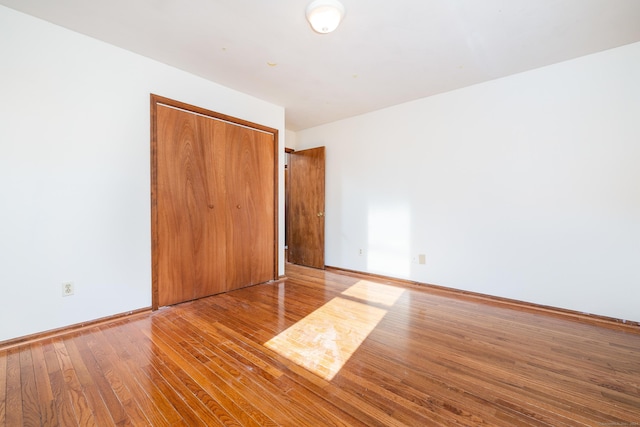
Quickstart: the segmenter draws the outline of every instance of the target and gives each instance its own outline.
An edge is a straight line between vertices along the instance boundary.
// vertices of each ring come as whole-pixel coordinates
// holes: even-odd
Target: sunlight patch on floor
[[[353,297],[371,303],[376,303],[391,306],[396,302],[405,291],[404,289],[397,287],[377,283],[365,280],[361,280],[343,292],[342,295]]]
[[[277,352],[297,364],[327,380],[332,379],[386,314],[386,310],[359,302],[343,298],[335,298],[330,301],[278,335],[265,343],[265,346]],[[356,293],[367,289],[370,285],[361,285]]]
[[[387,310],[369,304],[376,304],[391,307],[404,293],[405,289],[364,280],[361,280],[341,293],[346,297],[360,300],[361,302],[339,297],[333,299],[264,344],[266,346],[297,364],[327,380],[331,380],[379,323],[387,312]]]

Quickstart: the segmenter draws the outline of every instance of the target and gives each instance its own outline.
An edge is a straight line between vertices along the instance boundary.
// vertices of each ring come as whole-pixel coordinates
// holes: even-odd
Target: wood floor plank
[[[108,332],[112,332],[115,343],[121,350],[120,357],[127,366],[131,375],[135,377],[140,387],[146,391],[149,398],[155,405],[155,411],[163,415],[170,425],[179,425],[183,426],[200,425],[202,421],[189,406],[185,404],[181,397],[171,386],[162,375],[158,373],[157,367],[162,364],[153,353],[152,349],[153,345],[141,331],[150,328],[148,323],[138,321],[131,323],[124,323],[120,327],[110,328]]]
[[[276,394],[275,390],[282,386],[277,380],[282,377],[282,373],[279,369],[265,368],[271,364],[264,359],[264,353],[261,358],[256,354],[251,352],[251,346],[244,348],[242,340],[235,341],[232,331],[226,330],[227,336],[220,330],[223,326],[216,322],[212,329],[207,330],[212,335],[217,336],[222,343],[220,350],[229,357],[225,358],[230,365],[238,363],[233,369],[237,372],[243,369],[249,369],[252,373],[253,383],[261,385],[271,397],[272,406],[277,410],[273,415],[276,419],[280,416],[287,415],[292,418],[296,414],[291,412],[295,405],[305,405],[305,394],[298,394],[295,388],[287,388],[287,401],[283,402],[283,406],[277,407],[275,398]],[[324,408],[315,406],[315,413],[308,413],[307,416],[319,423],[330,425],[342,425],[343,420],[335,419],[335,415],[331,411],[327,412]],[[238,377],[241,382],[246,382],[246,378]],[[307,409],[298,410],[300,416]],[[348,418],[347,413],[342,416]],[[323,416],[329,420],[322,420]],[[172,323],[178,323],[177,319]],[[313,407],[313,401],[309,404]],[[358,423],[354,419],[352,423]],[[307,419],[307,423],[312,422]]]
[[[333,402],[329,406],[324,399],[316,399],[318,395],[315,391],[315,387],[305,387],[302,382],[287,381],[280,375],[268,381],[262,381],[262,387],[266,389],[268,393],[273,395],[280,388],[287,390],[287,398],[292,399],[296,406],[300,406],[299,416],[306,412],[306,422],[311,424],[332,425],[359,425],[359,420],[353,417],[349,411],[339,411],[340,407]],[[239,338],[234,330],[218,323],[216,326],[220,334],[230,338],[224,345],[231,357],[236,360],[245,360],[247,364],[251,362],[243,357],[247,354],[251,354],[251,345],[240,341],[234,342],[234,338]],[[326,387],[326,383],[315,381],[317,375],[313,374],[309,375],[306,370],[301,370],[306,378],[311,379],[310,383],[315,384],[320,383],[322,388]],[[265,347],[260,346],[263,357],[270,356]],[[270,363],[274,363],[274,359],[269,357]],[[335,417],[335,413],[339,413],[339,419]],[[242,343],[248,348],[242,348]]]
[[[39,407],[41,425],[54,426],[60,424],[55,406],[50,380],[48,373],[46,362],[42,345],[32,344],[30,347],[35,377],[36,386],[38,397],[36,402]]]
[[[117,397],[113,389],[107,380],[105,375],[88,346],[86,341],[92,337],[95,333],[91,333],[74,337],[67,345],[70,353],[73,352],[74,359],[83,361],[76,368],[81,383],[86,394],[89,390],[93,401],[94,412],[99,419],[109,417],[115,425],[128,424],[128,418],[120,401]]]
[[[86,361],[78,347],[78,342],[82,340],[82,336],[77,336],[65,342],[65,347],[68,353],[69,358],[74,367],[75,375],[79,385],[79,389],[84,395],[92,414],[92,419],[100,420],[101,424],[106,425],[116,425],[116,421],[113,417],[122,417],[122,409],[120,403],[114,404],[114,399],[109,399],[109,402],[105,401],[100,389],[103,385],[104,379],[99,371],[92,374],[91,369],[94,366],[88,366]],[[113,395],[113,391],[109,388],[107,394]],[[99,384],[95,383],[94,378],[99,378]],[[106,407],[110,403],[112,408]]]
[[[354,408],[351,408],[351,412],[356,412],[360,414],[360,416],[366,416],[367,413],[374,414],[374,417],[370,420],[368,420],[368,425],[373,425],[374,421],[371,420],[386,420],[383,425],[406,425],[406,422],[400,422],[400,420],[389,416],[381,409],[375,408],[370,405],[366,405],[360,409],[359,407],[360,411],[354,411]],[[424,424],[424,420],[421,420],[420,416],[416,416],[414,420],[414,424]],[[227,333],[231,336],[234,336],[234,331],[230,329],[225,328]],[[336,405],[336,397],[333,395],[331,401]],[[238,324],[234,324],[234,329],[237,329]],[[388,411],[392,411],[390,409],[386,408]],[[452,413],[449,413],[450,418],[451,417]],[[255,311],[251,311],[253,312],[255,317]],[[235,316],[237,321],[238,316]]]
[[[34,345],[41,346],[46,364],[53,400],[53,409],[55,412],[54,418],[58,424],[50,424],[53,425],[77,426],[78,422],[74,412],[71,399],[71,394],[68,390],[64,377],[63,371],[56,353],[52,340],[47,340]],[[41,381],[46,381],[46,378]]]
[[[322,378],[300,367],[285,360],[281,357],[258,343],[254,343],[255,349],[260,349],[272,364],[280,369],[287,369],[287,375],[282,375],[273,380],[280,389],[288,392],[296,387],[303,387],[311,391],[319,397],[329,402],[338,409],[354,418],[351,422],[353,426],[361,423],[368,426],[379,425],[401,425],[386,413],[373,407],[369,404],[365,404],[338,390],[328,391],[329,383]],[[215,328],[218,332],[208,332],[224,343],[226,343],[236,334],[226,326],[215,323]],[[235,360],[232,353],[230,360]],[[251,340],[246,344],[252,344]],[[237,372],[238,367],[233,369]]]
[[[35,426],[40,425],[41,417],[40,408],[36,383],[34,366],[30,347],[24,347],[20,353],[20,374],[22,401],[23,421],[24,425]]]
[[[221,426],[575,426],[636,425],[640,422],[640,330],[636,327],[609,327],[605,324],[583,323],[572,318],[421,288],[401,282],[288,265],[286,280],[245,288],[70,333],[6,349],[0,348],[0,426],[44,425]],[[294,354],[314,354],[311,347],[354,345],[353,337],[327,340],[327,331],[349,332],[349,326],[370,332],[349,354],[331,379],[324,378],[316,363],[302,363]],[[299,333],[289,351],[279,351],[264,344],[291,328]],[[366,315],[384,310],[383,317]],[[307,335],[313,329],[319,336]]]
[[[190,351],[183,353],[179,351],[173,351],[173,346],[177,344],[181,350],[190,344],[186,340],[189,336],[188,331],[183,329],[180,336],[168,334],[161,340],[155,341],[162,352],[157,355],[162,359],[165,365],[174,368],[174,372],[193,394],[199,399],[201,403],[208,407],[219,423],[226,425],[238,425],[231,413],[242,414],[246,413],[240,410],[233,400],[227,398],[226,394],[218,389],[213,382],[216,378],[209,374],[203,375],[200,369],[193,369],[193,366],[202,366],[209,361],[206,357]],[[259,425],[247,417],[239,417],[244,420],[242,424]],[[181,362],[188,361],[190,357],[195,357],[196,362],[192,364]],[[183,370],[175,370],[177,366],[176,361],[186,369]]]
[[[91,334],[87,336],[86,344],[95,359],[96,366],[91,372],[101,372],[121,405],[126,416],[120,415],[112,418],[119,418],[123,420],[116,424],[143,426],[148,425],[152,425],[152,421],[145,415],[140,403],[130,390],[131,384],[128,380],[128,376],[124,367],[119,361],[117,356],[109,341],[105,338],[101,329],[97,327],[92,329]]]
[[[165,380],[157,376],[156,366],[161,363],[154,355],[152,351],[153,343],[143,332],[152,327],[152,318],[145,322],[136,322],[122,325],[122,327],[112,329],[118,343],[125,351],[124,360],[140,388],[145,391],[154,404],[157,411],[168,421],[169,425],[189,426],[188,421],[180,411],[179,405],[174,404],[174,400],[179,398]]]
[[[137,350],[137,346],[146,346],[146,337],[142,335],[138,336],[133,334],[142,327],[146,327],[146,322],[142,321],[112,325],[104,325],[100,327],[101,332],[117,357],[117,364],[128,387],[145,416],[150,421],[152,426],[172,426],[187,425],[184,420],[158,387],[147,375],[149,368],[149,360]]]
[[[68,394],[78,423],[83,426],[98,426],[97,420],[85,395],[79,380],[75,366],[82,363],[78,360],[75,365],[68,352],[67,345],[70,341],[60,338],[54,340],[53,345],[56,355],[58,359],[66,388]]]
[[[257,408],[252,402],[258,402],[262,401],[254,390],[246,389],[242,383],[238,382],[237,378],[241,375],[239,371],[231,369],[227,371],[217,368],[205,354],[192,352],[181,344],[176,345],[176,341],[172,339],[173,332],[169,330],[167,334],[163,334],[164,339],[158,342],[158,346],[175,359],[190,362],[185,364],[189,369],[189,374],[214,395],[220,394],[214,387],[207,387],[206,382],[210,379],[215,380],[215,386],[220,388],[223,393],[234,396],[234,402],[239,406],[237,415],[238,419],[245,413],[249,414],[253,421],[246,420],[246,422],[256,422],[260,425],[277,425],[267,414]],[[218,351],[216,361],[218,363],[222,360],[223,354]]]
[[[501,393],[510,391],[514,394],[521,396],[526,392],[525,385],[529,390],[534,385],[525,379],[521,384],[513,381],[521,376],[514,374],[514,365],[500,367],[501,362],[493,363],[491,375],[487,380],[486,364],[480,366],[484,369],[473,369],[479,364],[475,360],[477,352],[470,348],[468,352],[453,347],[449,344],[441,349],[435,346],[432,339],[429,346],[424,348],[423,354],[429,354],[431,357],[422,357],[419,363],[417,354],[415,360],[410,360],[409,364],[422,365],[425,375],[433,375],[432,373],[445,371],[447,375],[442,377],[442,381],[449,384],[462,383],[462,389],[475,390],[483,390],[487,385],[487,381],[492,381],[491,387]],[[380,349],[394,342],[394,336],[386,336],[381,341],[386,342],[384,346],[380,345]],[[385,360],[380,362],[380,366],[390,367],[389,361]],[[545,395],[548,395],[547,383],[544,385]],[[521,412],[525,413],[529,412],[521,406]],[[510,382],[506,382],[500,378],[507,378]],[[472,355],[466,357],[465,353]],[[575,401],[572,406],[576,408]]]
[[[163,364],[156,365],[157,373],[174,389],[186,406],[176,407],[190,425],[204,425],[211,426],[238,425],[226,411],[222,410],[208,394],[199,387],[194,388],[192,379],[174,363],[167,359]],[[219,415],[222,419],[218,418]]]
[[[24,424],[23,413],[21,376],[20,359],[20,350],[16,349],[11,349],[7,351],[6,362],[6,397],[5,395],[6,418],[5,422],[7,426],[20,426]]]

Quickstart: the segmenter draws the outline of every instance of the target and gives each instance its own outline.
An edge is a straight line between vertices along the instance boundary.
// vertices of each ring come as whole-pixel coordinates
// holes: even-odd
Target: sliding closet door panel
[[[274,278],[274,268],[273,264],[275,233],[274,225],[275,217],[274,206],[275,202],[274,179],[274,135],[227,123],[230,143],[226,145],[227,172],[226,176],[227,196],[230,214],[227,220],[227,279],[229,287],[233,289],[267,281]]]
[[[164,98],[152,95],[151,157],[152,161],[151,187],[152,223],[152,299],[153,309],[272,280],[277,277],[277,219],[276,130]]]
[[[224,195],[219,190],[223,175],[216,160],[222,158],[224,135],[220,138],[210,119],[179,110],[159,105],[157,110],[158,118],[158,145],[157,156],[158,168],[162,171],[157,178],[157,217],[160,243],[157,248],[158,266],[158,279],[162,288],[159,301],[161,306],[189,300],[225,290],[224,261],[227,255],[224,236],[226,225],[224,220],[225,204]]]
[[[205,159],[206,195],[206,200],[197,207],[201,210],[206,211],[205,220],[206,233],[202,238],[200,250],[202,255],[198,260],[205,265],[201,265],[202,277],[194,283],[196,292],[195,298],[206,296],[223,292],[227,289],[226,278],[225,260],[228,256],[225,241],[226,226],[225,213],[228,209],[225,202],[225,187],[224,183],[225,169],[224,148],[226,144],[226,133],[216,125],[216,121],[206,117],[197,116],[203,132],[201,141],[204,148],[203,155]]]
[[[227,218],[227,248],[229,256],[226,263],[228,274],[227,278],[229,290],[251,285],[251,246],[245,242],[251,242],[252,236],[258,230],[253,230],[249,223],[249,218],[253,214],[250,198],[248,197],[250,177],[250,166],[248,160],[250,148],[249,140],[252,136],[247,129],[229,124],[228,125],[231,143],[226,145],[227,166],[229,170],[227,177],[227,202],[230,208],[230,214]]]
[[[254,177],[255,183],[261,183],[260,188],[256,185],[251,186],[251,197],[256,214],[251,219],[253,229],[259,229],[263,231],[253,237],[252,251],[255,261],[252,267],[252,283],[260,283],[274,279],[277,275],[273,262],[276,257],[275,251],[277,238],[275,223],[277,222],[275,206],[277,202],[275,196],[277,192],[274,179],[276,161],[275,156],[275,135],[262,132],[256,132],[252,150],[255,167]]]

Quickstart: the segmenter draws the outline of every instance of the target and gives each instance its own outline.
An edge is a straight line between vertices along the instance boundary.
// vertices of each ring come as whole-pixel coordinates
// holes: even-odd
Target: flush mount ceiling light
[[[344,15],[344,6],[337,0],[313,0],[307,7],[306,12],[306,16],[314,31],[323,34],[330,33],[336,29]]]

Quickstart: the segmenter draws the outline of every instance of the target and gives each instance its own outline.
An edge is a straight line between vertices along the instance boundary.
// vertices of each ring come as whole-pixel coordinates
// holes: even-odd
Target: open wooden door
[[[325,147],[319,147],[290,153],[289,168],[289,187],[290,195],[288,216],[289,220],[287,233],[288,237],[288,259],[291,263],[324,269],[325,231]]]

